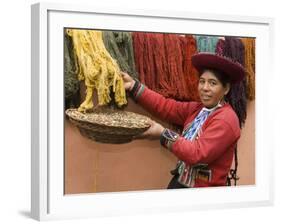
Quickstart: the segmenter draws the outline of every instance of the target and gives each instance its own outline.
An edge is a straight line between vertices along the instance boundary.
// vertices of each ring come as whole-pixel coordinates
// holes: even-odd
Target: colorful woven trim
[[[179,134],[178,134],[175,132],[169,129],[164,129],[164,130],[161,135],[160,138],[160,144],[171,151],[172,147],[172,144],[179,138]]]
[[[133,99],[134,101],[138,101],[137,100],[141,95],[143,92],[145,88],[145,85],[144,85],[137,80],[135,78],[135,83],[131,91],[130,90],[130,95]]]

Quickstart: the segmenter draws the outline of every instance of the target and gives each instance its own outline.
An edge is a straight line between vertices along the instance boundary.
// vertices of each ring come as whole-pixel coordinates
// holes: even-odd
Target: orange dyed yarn
[[[139,74],[139,78],[141,82],[151,89],[156,91],[160,93],[166,97],[173,95],[172,88],[169,81],[167,65],[166,64],[166,56],[164,42],[164,34],[149,33],[135,32],[132,34],[133,40],[134,53],[136,68]]]
[[[250,100],[254,100],[255,98],[255,39],[253,38],[241,38],[245,48],[245,66],[246,70],[247,92],[247,98]]]
[[[197,52],[197,46],[196,39],[191,35],[186,35],[182,37],[181,38],[182,49],[183,59],[183,69],[184,75],[186,82],[188,94],[188,100],[193,101],[200,101],[199,97],[197,88],[198,88],[199,75],[197,70],[196,70],[192,64],[191,59],[192,55],[196,54]]]
[[[166,34],[156,33],[152,33],[132,32],[136,68],[139,74],[140,81],[153,90],[166,97],[168,97],[183,101],[185,100],[192,101],[199,101],[199,98],[197,88],[199,79],[197,70],[193,66],[191,62],[191,58],[193,54],[197,53],[196,39],[191,35]]]
[[[195,82],[192,78],[189,83],[189,79],[190,67],[188,64],[187,58],[191,56],[187,46],[189,42],[187,38],[183,43],[180,35],[173,34],[147,33],[136,32],[132,33],[135,59],[136,68],[139,74],[140,81],[153,90],[163,95],[163,96],[173,98],[179,100],[190,100],[196,98],[193,87]],[[190,83],[192,84],[190,88]]]
[[[151,43],[154,48],[153,50],[154,54],[154,62],[153,66],[155,66],[155,76],[156,86],[155,90],[159,93],[166,97],[170,97],[174,96],[176,91],[173,88],[170,82],[170,79],[168,71],[166,54],[164,42],[164,34],[160,34],[154,33],[156,34],[150,35],[151,39]]]
[[[164,37],[164,41],[165,45],[168,70],[170,81],[170,85],[173,86],[175,91],[176,91],[176,95],[174,97],[175,99],[180,100],[186,100],[189,98],[187,90],[186,81],[184,76],[183,67],[183,57],[182,53],[180,37],[179,35],[171,34],[165,34]]]

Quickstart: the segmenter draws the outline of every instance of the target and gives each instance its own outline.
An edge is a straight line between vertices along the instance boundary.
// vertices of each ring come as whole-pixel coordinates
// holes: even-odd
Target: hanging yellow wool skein
[[[106,105],[111,102],[110,92],[113,91],[114,93],[115,103],[120,107],[123,105],[127,104],[126,95],[123,80],[120,74],[120,69],[117,63],[110,55],[106,49],[103,42],[102,37],[102,32],[100,31],[83,30],[75,29],[67,29],[67,34],[72,38],[74,50],[77,56],[80,69],[78,76],[78,80],[85,80],[86,90],[86,95],[85,100],[78,109],[81,112],[85,112],[91,110],[93,107],[93,92],[95,88],[97,90],[98,98],[98,105]]]

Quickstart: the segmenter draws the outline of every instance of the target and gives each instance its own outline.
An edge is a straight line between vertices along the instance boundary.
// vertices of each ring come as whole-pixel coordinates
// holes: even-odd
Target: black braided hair
[[[225,99],[232,107],[238,116],[240,128],[244,125],[247,115],[247,108],[246,77],[242,81],[236,84],[233,84],[230,90]],[[237,38],[231,37],[225,37],[225,44],[223,52],[223,55],[230,58],[235,61],[239,62],[241,65],[245,66],[245,53],[244,55],[245,50],[244,46],[241,40]],[[227,178],[227,184],[230,186],[233,179],[235,187],[239,178],[237,175],[238,164],[237,145],[236,145],[234,153],[235,158],[234,163],[234,169],[231,169]]]
[[[241,129],[244,124],[247,116],[247,106],[246,85],[246,80],[244,77],[243,81],[240,82],[236,84],[233,84],[228,94],[226,95],[225,100],[230,104],[237,115],[239,120],[240,127]],[[223,52],[224,56],[228,57],[244,66],[245,65],[244,46],[241,40],[237,38],[230,37],[226,37],[225,40],[225,46]]]

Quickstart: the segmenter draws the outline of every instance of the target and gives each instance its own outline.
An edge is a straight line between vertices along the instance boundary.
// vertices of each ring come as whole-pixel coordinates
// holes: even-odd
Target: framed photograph
[[[164,212],[178,212],[190,210],[272,205],[273,201],[273,147],[268,130],[270,130],[270,103],[272,75],[271,68],[273,41],[273,19],[269,18],[208,14],[186,12],[154,11],[99,8],[86,6],[39,3],[32,5],[32,127],[31,211],[32,217],[38,220],[64,219]],[[233,160],[232,170],[236,170],[238,164],[238,177],[233,174],[236,186],[196,187],[189,189],[166,189],[171,177],[170,170],[174,169],[177,162],[177,157],[161,146],[158,140],[131,139],[127,141],[121,137],[99,135],[92,138],[66,111],[72,110],[81,111],[91,109],[107,98],[96,89],[89,99],[89,86],[95,82],[93,78],[87,79],[85,69],[81,59],[89,66],[88,57],[100,57],[96,53],[92,55],[85,53],[85,49],[104,51],[99,55],[108,55],[107,68],[115,64],[119,64],[120,69],[162,95],[181,101],[194,100],[190,95],[180,94],[184,92],[177,85],[181,77],[175,66],[184,66],[184,56],[174,58],[167,56],[174,65],[169,68],[176,72],[173,80],[174,92],[162,83],[162,88],[157,88],[164,73],[159,72],[161,58],[159,53],[161,49],[167,53],[183,52],[183,46],[190,46],[194,44],[196,52],[211,51],[217,53],[222,49],[217,47],[219,41],[231,48],[231,43],[239,43],[252,42],[251,52],[243,48],[244,62],[248,54],[252,61],[248,63],[252,70],[252,76],[248,76],[244,91],[247,104],[239,104],[239,108],[244,108],[245,114],[238,144],[238,153]],[[124,111],[133,112],[153,120],[161,121],[143,109],[127,95],[128,104]],[[86,32],[91,34],[91,44],[86,43]],[[119,88],[106,83],[107,89]],[[150,78],[146,74],[159,74]],[[162,122],[166,127],[172,124]],[[201,178],[211,178],[210,174]],[[234,61],[240,62],[238,56]],[[82,69],[84,77],[80,77]],[[119,60],[118,55],[124,56]],[[169,126],[175,129],[179,127]]]

